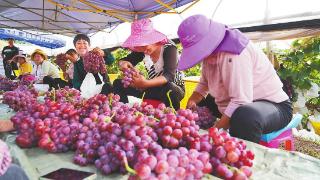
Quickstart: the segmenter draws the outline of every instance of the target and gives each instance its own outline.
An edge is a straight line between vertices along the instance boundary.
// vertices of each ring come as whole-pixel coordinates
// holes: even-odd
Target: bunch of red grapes
[[[152,153],[148,153],[145,151],[139,155],[138,162],[134,165],[135,174],[128,179],[160,179],[164,180],[175,179],[201,179],[204,175],[212,172],[212,166],[209,160],[211,156],[206,152],[200,152],[194,149],[189,150],[183,147],[178,148],[180,149],[175,149],[171,150],[159,148],[156,152]]]
[[[133,80],[133,76],[137,75],[135,74],[139,74],[139,73],[136,69],[132,67],[133,68],[128,68],[124,69],[122,73],[123,73],[123,77],[121,82],[122,82],[124,87],[126,88],[129,87]]]
[[[65,54],[63,53],[61,53],[57,55],[56,58],[55,63],[61,68],[63,72],[65,72],[67,68],[67,60],[68,60]]]
[[[29,90],[28,88],[21,86],[21,87],[16,89],[13,91],[8,91],[3,94],[3,102],[4,104],[8,104],[10,108],[14,109],[16,111],[29,110],[27,109],[32,108],[33,104],[37,102],[37,94],[34,89]]]
[[[96,74],[97,73],[104,74],[106,73],[106,69],[105,62],[103,58],[98,52],[94,51],[90,51],[84,56],[83,60],[84,66],[85,71],[87,72]]]
[[[195,122],[196,117],[197,119],[197,114],[191,112],[193,111],[190,110],[179,110],[176,115],[173,113],[169,113],[164,116],[158,123],[155,128],[160,140],[162,145],[165,147],[171,148],[186,147],[197,138],[200,136],[199,133],[199,127]]]
[[[81,97],[81,93],[80,91],[76,89],[70,88],[67,86],[68,87],[61,88],[57,90],[52,90],[47,92],[45,96],[45,99],[50,99],[50,100],[59,102],[63,103],[67,102],[77,107],[81,106],[83,100]]]
[[[36,103],[33,104],[32,108],[25,111],[21,111],[16,113],[11,119],[18,133],[16,140],[16,142],[20,147],[27,148],[35,146],[41,138],[41,143],[39,142],[40,147],[45,149],[51,152],[62,152],[67,150],[71,148],[72,144],[77,137],[77,132],[74,126],[80,126],[78,123],[80,119],[78,112],[71,104],[65,103],[59,103],[48,100],[46,100],[44,104]]]
[[[19,84],[18,82],[15,82],[5,77],[0,75],[0,91],[11,91],[17,88]]]
[[[29,75],[24,75],[21,77],[20,84],[23,85],[29,86],[34,84],[36,80],[36,77],[34,75],[28,74]]]
[[[82,118],[88,117],[89,114],[94,112],[98,114],[103,114],[109,116],[111,116],[111,107],[112,107],[118,103],[119,103],[120,97],[121,96],[110,93],[108,96],[101,94],[96,95],[90,98],[82,103],[82,107],[80,109],[80,113]]]
[[[213,126],[215,122],[216,118],[212,115],[211,111],[206,107],[201,107],[197,106],[193,111],[193,112],[198,114],[198,118],[195,120],[197,125],[199,125],[201,129],[207,129]]]
[[[213,127],[209,129],[209,134],[202,135],[199,139],[197,139],[192,143],[191,148],[196,149],[203,152],[207,152],[211,154],[210,161],[212,165],[213,169],[213,174],[225,179],[238,179],[240,176],[246,179],[250,177],[252,173],[251,168],[253,164],[254,155],[252,151],[246,150],[246,146],[245,142],[236,138],[232,137],[225,131],[219,131],[217,128]]]

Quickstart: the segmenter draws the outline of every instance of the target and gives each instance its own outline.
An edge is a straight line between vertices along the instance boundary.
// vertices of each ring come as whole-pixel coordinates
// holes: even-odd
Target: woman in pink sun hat
[[[168,39],[165,35],[159,32],[154,29],[151,20],[147,19],[142,19],[132,23],[131,28],[131,34],[123,44],[123,47],[131,49],[133,52],[118,62],[121,69],[132,68],[140,62],[143,61],[149,77],[146,78],[138,73],[136,73],[130,86],[126,88],[124,86],[120,79],[115,80],[113,84],[114,88],[114,93],[119,94],[122,102],[128,102],[128,95],[129,95],[141,98],[144,91],[145,93],[145,98],[159,100],[163,102],[168,106],[170,105],[169,101],[166,95],[169,90],[171,90],[170,96],[174,108],[179,109],[181,100],[184,96],[184,84],[182,80],[182,72],[177,71],[178,55],[177,49],[174,43]]]
[[[231,135],[237,137],[254,142],[258,143],[262,135],[268,133],[278,130],[284,127],[291,121],[292,115],[292,106],[287,95],[282,89],[282,84],[272,65],[262,50],[258,49],[239,31],[235,29],[230,29],[224,25],[213,21],[202,15],[194,15],[184,20],[180,25],[178,31],[178,35],[183,48],[178,67],[179,70],[184,70],[190,68],[198,63],[202,63],[202,74],[198,85],[188,101],[187,107],[191,108],[205,101],[212,96],[215,100],[206,104],[212,108],[217,107],[215,113],[216,117],[220,117],[220,120],[216,122],[215,127],[220,128],[229,129]]]

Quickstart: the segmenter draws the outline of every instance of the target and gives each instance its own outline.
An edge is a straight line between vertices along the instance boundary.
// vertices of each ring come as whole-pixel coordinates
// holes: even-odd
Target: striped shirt
[[[133,52],[123,59],[124,60],[131,62],[134,66],[138,64],[139,62],[143,61],[148,74],[147,80],[148,79],[153,79],[160,76],[164,76],[167,80],[168,82],[172,82],[184,89],[184,80],[183,82],[184,75],[182,72],[177,70],[177,66],[178,60],[179,59],[177,49],[174,43],[170,41],[162,46],[161,49],[160,55],[158,60],[154,63],[149,55],[145,55],[144,53],[140,52]]]

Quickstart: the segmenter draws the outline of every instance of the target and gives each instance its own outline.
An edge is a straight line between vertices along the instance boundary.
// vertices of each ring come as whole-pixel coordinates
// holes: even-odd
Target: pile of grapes
[[[14,82],[11,80],[5,77],[0,75],[0,91],[11,91],[17,88],[19,84],[18,82]]]
[[[91,73],[97,73],[104,74],[106,73],[106,69],[105,62],[103,58],[104,57],[101,57],[99,53],[95,51],[90,51],[84,56],[83,60],[84,66],[85,71]]]
[[[36,102],[32,104],[32,107],[27,110],[17,112],[11,119],[15,127],[18,132],[18,136],[16,140],[17,144],[22,147],[32,147],[38,144],[40,148],[42,148],[51,152],[63,152],[72,149],[73,144],[77,140],[77,136],[78,130],[81,126],[79,122],[80,118],[78,111],[70,104],[66,103],[60,103],[47,100],[42,104]]]
[[[52,153],[60,153],[68,151],[74,151],[73,162],[81,166],[93,165],[105,175],[113,173],[130,173],[130,179],[200,179],[209,174],[225,179],[248,179],[252,174],[251,168],[254,157],[252,151],[246,149],[246,142],[230,136],[227,132],[213,128],[203,134],[199,134],[199,115],[191,110],[180,110],[176,112],[162,104],[155,108],[144,103],[131,105],[119,102],[120,96],[112,94],[106,95],[99,94],[75,106],[69,97],[78,97],[78,92],[67,88],[57,91],[48,93],[44,103],[32,102],[32,108],[20,110],[11,119],[18,132],[16,143],[23,148],[38,147]]]
[[[27,109],[32,108],[33,104],[37,101],[36,99],[38,95],[35,91],[34,89],[30,89],[25,86],[20,86],[13,91],[8,91],[3,94],[3,103],[8,104],[10,108],[14,109],[16,111],[25,110],[29,110]]]

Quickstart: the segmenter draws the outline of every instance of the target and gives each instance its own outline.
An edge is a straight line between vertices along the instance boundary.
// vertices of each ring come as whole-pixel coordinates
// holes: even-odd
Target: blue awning
[[[71,0],[0,0],[0,28],[12,28],[20,30],[34,30],[70,36],[73,36],[78,33],[90,34],[114,26],[123,22],[131,22],[135,19],[139,19],[153,16],[164,13],[180,13],[175,10],[176,8],[190,3],[189,7],[200,0],[79,0],[77,1]]]
[[[62,40],[51,38],[23,31],[12,29],[8,29],[0,28],[0,39],[4,39],[12,38],[16,40],[28,42],[39,46],[48,48],[52,49],[64,47],[66,44],[66,42]]]

